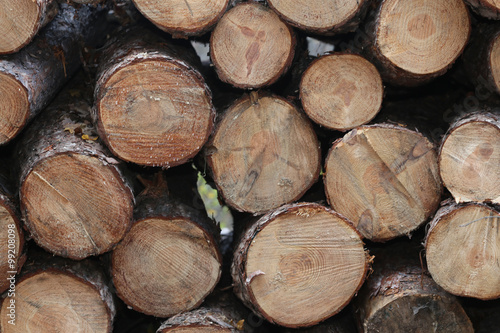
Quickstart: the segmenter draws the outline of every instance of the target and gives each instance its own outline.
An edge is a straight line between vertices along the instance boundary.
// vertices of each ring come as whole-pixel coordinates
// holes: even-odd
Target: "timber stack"
[[[0,0],[0,293],[0,332],[185,332],[489,332],[500,324],[500,37],[500,6],[493,0],[61,0]]]

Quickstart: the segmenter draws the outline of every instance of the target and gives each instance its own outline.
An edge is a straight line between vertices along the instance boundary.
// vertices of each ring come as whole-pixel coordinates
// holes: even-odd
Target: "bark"
[[[475,13],[487,18],[496,20],[500,19],[500,5],[494,0],[465,0],[465,1]]]
[[[135,5],[141,13],[160,29],[173,35],[174,38],[187,38],[190,36],[198,36],[210,31],[226,11],[230,3],[230,0],[213,0],[208,2],[203,0],[177,0],[165,2],[158,1],[133,0]]]
[[[402,245],[393,246],[375,256],[373,271],[354,302],[358,319],[359,332],[432,332],[473,332],[472,324],[457,299],[440,288],[423,270],[419,263],[418,252],[414,252]]]
[[[345,131],[367,123],[372,120],[381,109],[384,90],[381,77],[376,68],[369,62],[357,55],[337,53],[323,56],[315,60],[308,68],[302,77],[300,85],[300,97],[304,110],[311,119],[317,123],[330,129]]]
[[[130,227],[132,219],[133,197],[129,182],[124,176],[123,167],[110,153],[98,138],[90,120],[91,92],[81,87],[86,84],[78,76],[24,133],[16,148],[17,157],[19,161],[21,210],[27,228],[32,238],[42,247],[52,253],[73,259],[81,259],[91,255],[99,255],[112,249],[123,237]]]
[[[300,198],[311,185],[318,180],[320,168],[320,154],[319,143],[311,125],[306,117],[300,113],[294,105],[280,97],[263,92],[252,92],[233,103],[222,116],[214,134],[206,148],[207,161],[212,171],[214,180],[227,204],[240,211],[260,214]],[[231,169],[231,176],[227,173]]]
[[[151,185],[138,197],[134,215],[135,222],[128,234],[112,253],[112,277],[119,297],[136,311],[163,318],[196,308],[213,290],[221,275],[222,257],[218,247],[219,229],[204,213],[172,199],[166,190],[166,185],[160,177],[155,184]]]
[[[106,11],[103,7],[83,6],[77,8],[61,2],[59,13],[51,23],[36,37],[32,43],[17,53],[0,57],[0,90],[3,94],[3,100],[0,109],[0,144],[5,144],[21,132],[25,125],[37,114],[44,109],[69,78],[75,73],[81,63],[80,58],[84,45],[96,45],[105,38],[105,17]]]
[[[0,291],[1,293],[10,288],[11,283],[8,278],[18,273],[21,269],[26,258],[23,251],[24,245],[24,237],[20,223],[20,215],[17,201],[12,193],[10,181],[10,176],[1,167],[0,172],[0,230],[3,230],[0,234]]]
[[[365,17],[370,1],[364,0],[348,0],[320,1],[310,2],[306,0],[296,1],[268,0],[269,6],[280,15],[281,18],[291,25],[307,32],[325,35],[332,35],[354,31]]]
[[[0,54],[6,54],[15,53],[28,44],[43,26],[50,22],[56,15],[58,11],[57,1],[49,0],[38,0],[14,1],[2,0],[0,3],[0,29],[3,33],[0,37]]]
[[[363,283],[368,267],[369,258],[365,252],[360,236],[348,220],[335,212],[318,204],[308,203],[286,205],[267,214],[251,225],[241,238],[236,247],[231,271],[234,283],[234,292],[254,313],[273,323],[292,328],[312,326],[339,312],[351,299]]]
[[[427,263],[429,271],[434,281],[447,291],[458,296],[472,297],[484,300],[500,298],[500,270],[497,263],[500,260],[498,256],[499,251],[498,246],[500,239],[500,212],[496,209],[487,205],[478,203],[457,204],[451,203],[441,208],[431,222],[425,241]]]
[[[211,92],[200,73],[195,67],[200,63],[193,50],[167,40],[152,32],[141,28],[136,28],[123,31],[109,42],[100,60],[99,72],[94,95],[95,99],[93,118],[100,136],[112,152],[121,159],[141,165],[171,167],[184,163],[196,155],[208,138],[212,130],[216,111],[212,105]]]
[[[258,3],[250,2],[238,4],[226,13],[221,19],[212,33],[210,41],[210,55],[219,79],[241,89],[253,89],[271,85],[279,79],[289,68],[293,60],[296,42],[295,35],[292,29],[286,24],[270,9]]]
[[[362,32],[364,38],[362,50],[364,55],[378,68],[384,81],[395,85],[414,86],[423,84],[445,73],[452,65],[462,52],[468,40],[471,28],[469,15],[465,4],[459,0],[439,0],[431,3],[424,1],[409,2],[398,0],[378,0],[376,7],[370,13]]]
[[[47,332],[77,332],[81,331],[111,333],[113,326],[113,319],[116,313],[115,302],[109,287],[109,280],[104,274],[99,264],[88,259],[78,262],[52,256],[46,253],[29,251],[29,260],[24,267],[20,277],[16,284],[14,294],[5,296],[0,311],[0,328],[2,332],[28,332],[32,331]],[[15,325],[8,321],[13,319],[7,315],[11,313],[8,307],[12,304],[14,300],[15,310]]]
[[[500,118],[498,114],[485,112],[481,113],[474,112],[452,124],[441,145],[439,156],[439,167],[442,180],[457,202],[467,202],[471,201],[500,203],[500,171],[497,164],[500,159],[500,152],[498,148],[500,144]]]
[[[337,211],[352,221],[363,237],[375,241],[385,241],[404,235],[408,235],[428,219],[437,209],[441,198],[442,186],[438,171],[437,156],[434,145],[420,133],[398,126],[387,124],[378,124],[359,127],[334,142],[326,158],[324,178],[325,190],[328,202]]]
[[[481,99],[488,94],[500,95],[500,24],[491,24],[482,23],[475,28],[470,43],[464,53],[463,58],[463,62],[466,74],[470,80],[476,87],[476,92],[480,93]]]

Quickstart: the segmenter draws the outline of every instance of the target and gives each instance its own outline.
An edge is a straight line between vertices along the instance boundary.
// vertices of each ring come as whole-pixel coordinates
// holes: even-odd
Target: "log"
[[[439,154],[439,166],[441,177],[445,186],[452,194],[456,202],[467,202],[471,201],[500,203],[500,171],[498,167],[500,159],[500,149],[496,148],[500,146],[500,117],[493,113],[473,113],[452,124],[442,143]]]
[[[213,0],[209,1],[201,0],[184,0],[164,1],[158,0],[154,1],[144,0],[133,0],[134,4],[141,13],[155,25],[160,29],[169,33],[175,38],[187,38],[190,36],[199,36],[211,30],[226,11],[230,3],[230,0]]]
[[[469,15],[466,5],[460,0],[438,0],[434,1],[420,0],[410,2],[401,0],[380,0],[377,8],[370,13],[369,18],[363,30],[366,44],[363,48],[365,57],[377,66],[384,81],[395,85],[414,86],[425,83],[445,73],[452,65],[462,52],[468,40],[471,28]]]
[[[362,0],[324,0],[311,2],[307,0],[292,1],[280,0],[268,0],[269,6],[280,15],[281,18],[291,25],[310,33],[329,35],[354,31],[364,17],[369,6],[370,1]]]
[[[160,177],[137,197],[134,213],[134,223],[130,231],[112,253],[112,263],[111,267],[113,282],[118,295],[124,302],[135,310],[150,315],[163,318],[194,309],[200,305],[207,295],[211,294],[221,275],[222,258],[218,246],[219,230],[212,221],[208,219],[205,212],[198,211],[187,205],[176,201],[167,193],[166,186]]]
[[[204,302],[200,308],[187,312],[181,313],[170,318],[162,323],[156,333],[180,332],[185,333],[195,333],[199,332],[208,333],[222,332],[231,333],[245,332],[249,333],[254,332],[251,326],[247,323],[248,311],[232,294],[216,291]]]
[[[61,3],[59,13],[51,23],[26,47],[17,53],[0,57],[0,92],[2,99],[0,106],[0,145],[7,143],[18,134],[31,119],[46,107],[65,83],[76,71],[81,63],[80,57],[85,44],[96,45],[105,38],[106,10],[101,6],[80,6],[78,9],[65,3]]]
[[[474,12],[480,15],[489,19],[493,19],[497,20],[500,19],[500,4],[495,0],[464,0],[470,7]]]
[[[375,67],[369,62],[360,56],[352,54],[345,54],[337,53],[323,56],[315,60],[305,71],[300,82],[300,97],[304,111],[315,122],[329,129],[345,131],[367,123],[372,120],[381,109],[384,89],[380,75]]]
[[[429,271],[434,281],[447,291],[458,296],[472,297],[484,300],[500,298],[500,269],[498,265],[500,258],[499,251],[500,237],[500,211],[485,204],[475,203],[460,204],[452,203],[440,209],[430,224],[425,243],[427,263]]]
[[[251,89],[270,85],[277,81],[289,68],[293,60],[296,41],[293,30],[286,24],[270,9],[258,3],[250,2],[246,3],[240,3],[224,14],[213,31],[210,40],[210,55],[219,79],[238,88]]]
[[[57,1],[49,0],[22,0],[18,1],[0,0],[0,30],[2,33],[0,36],[0,54],[8,54],[17,52],[31,41],[38,31],[55,17],[58,11]]]
[[[81,86],[87,84],[78,76],[37,119],[23,134],[15,149],[19,163],[20,205],[26,228],[37,244],[51,253],[77,260],[93,255],[99,255],[112,249],[124,236],[132,223],[133,197],[129,182],[125,177],[123,166],[115,159],[98,138],[90,120],[91,92]]]
[[[358,331],[363,333],[420,332],[441,332],[452,333],[465,332],[470,333],[474,332],[471,322],[457,299],[438,286],[423,270],[419,263],[418,252],[409,251],[407,246],[396,246],[388,247],[383,253],[376,254],[372,273],[354,301],[355,312],[358,318]]]
[[[3,232],[0,232],[0,293],[2,293],[11,287],[10,277],[20,272],[26,258],[23,251],[24,245],[24,237],[20,223],[20,215],[17,201],[14,197],[11,187],[11,177],[0,166],[0,230]]]
[[[212,172],[214,181],[226,203],[239,211],[259,214],[299,199],[312,184],[317,181],[320,170],[320,155],[319,143],[311,125],[306,117],[300,113],[294,105],[280,97],[264,92],[253,92],[245,95],[230,106],[223,115],[206,149],[207,162]]]
[[[437,157],[434,147],[422,134],[399,126],[387,124],[374,125],[358,127],[334,142],[326,158],[324,178],[325,190],[328,202],[337,211],[352,221],[363,237],[375,241],[382,242],[400,236],[409,234],[427,220],[437,209],[441,198],[442,188],[438,170]]]
[[[212,104],[211,93],[202,76],[194,66],[199,60],[193,50],[176,44],[141,27],[124,31],[109,42],[100,60],[98,79],[95,87],[93,116],[99,135],[113,153],[123,160],[141,165],[171,167],[184,163],[196,155],[211,134],[216,111]]]
[[[108,284],[109,280],[104,275],[102,269],[98,264],[87,259],[79,262],[72,262],[46,254],[35,255],[33,258],[30,251],[30,260],[23,269],[22,276],[17,283],[14,292],[4,298],[0,311],[0,328],[3,333],[48,332],[80,332],[111,333],[115,314],[115,303]]]
[[[346,308],[339,313],[325,321],[314,326],[308,328],[294,329],[284,329],[282,333],[358,333],[353,316],[349,308]]]
[[[321,205],[312,203],[300,203],[283,206],[267,214],[251,225],[243,235],[236,248],[231,271],[234,283],[234,292],[252,311],[272,323],[291,328],[311,326],[332,316],[346,306],[364,281],[367,272],[369,259],[365,251],[359,234],[347,219],[335,212]]]
[[[473,33],[470,44],[466,49],[463,56],[463,62],[466,74],[469,79],[476,87],[476,92],[478,98],[485,99],[491,95],[496,95],[500,94],[500,24],[486,24],[484,23],[477,26]]]

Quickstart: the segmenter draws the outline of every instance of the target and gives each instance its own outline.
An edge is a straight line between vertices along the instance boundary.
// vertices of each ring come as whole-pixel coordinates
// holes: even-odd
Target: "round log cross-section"
[[[363,283],[368,267],[367,257],[359,234],[345,218],[321,205],[304,203],[305,204],[286,205],[264,216],[252,225],[244,234],[236,249],[232,267],[232,273],[236,293],[250,309],[270,322],[289,327],[302,327],[311,326],[337,313],[347,304]]]
[[[237,210],[255,213],[262,213],[298,199],[318,179],[320,168],[320,153],[318,140],[307,118],[298,112],[295,106],[279,97],[262,93],[253,93],[245,95],[228,109],[221,120],[207,148],[207,159],[212,171],[215,182],[226,202]]]
[[[249,2],[239,4],[227,12],[221,19],[212,33],[210,43],[210,54],[217,73],[221,80],[239,88],[257,88],[274,83],[280,76],[286,72],[292,61],[294,55],[295,37],[293,32],[271,9],[256,3]]]
[[[331,54],[320,58],[313,62],[305,71],[300,84],[300,96],[304,110],[312,120],[325,127],[337,130],[348,130],[366,123],[373,119],[381,108],[384,91],[381,77],[374,65],[360,56],[352,54]]]
[[[442,288],[451,293],[459,296],[480,298],[484,300],[500,298],[500,268],[498,264],[500,260],[500,212],[486,205],[477,203],[470,203],[463,205],[453,204],[440,209],[431,223],[426,240],[426,251],[427,265],[432,277]]]
[[[423,223],[437,210],[441,197],[442,187],[438,172],[437,155],[432,144],[420,133],[398,126],[382,124],[360,127],[353,130],[334,143],[327,157],[324,177],[325,189],[328,201],[335,209],[352,221],[363,236],[374,241],[385,241],[411,232]]]

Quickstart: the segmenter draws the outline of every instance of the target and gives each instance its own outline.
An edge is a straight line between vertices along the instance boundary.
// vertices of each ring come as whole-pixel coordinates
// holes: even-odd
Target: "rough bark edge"
[[[259,232],[280,215],[299,210],[304,207],[308,207],[321,209],[339,218],[358,235],[361,242],[363,245],[362,236],[349,220],[339,213],[322,205],[314,203],[297,203],[284,205],[268,213],[252,224],[243,232],[237,246],[234,251],[234,257],[231,266],[231,274],[234,282],[233,285],[235,295],[255,314],[273,324],[284,325],[275,321],[264,312],[257,304],[255,297],[249,288],[251,281],[247,275],[245,267],[249,248],[253,240]],[[326,317],[305,325],[306,326],[294,325],[285,325],[290,328],[310,327],[323,321],[340,312],[352,299],[358,292],[367,277],[371,265],[372,259],[365,249],[365,269],[359,284],[353,294],[336,312],[332,313]]]
[[[204,307],[198,309],[173,316],[161,324],[156,333],[161,333],[170,328],[186,328],[209,327],[216,327],[222,329],[228,329],[235,333],[242,331],[235,328],[235,326],[231,324],[231,319],[226,316],[223,312],[217,309],[212,309]]]
[[[368,14],[363,30],[366,38],[362,41],[362,55],[373,64],[376,66],[384,82],[387,82],[398,86],[413,87],[425,84],[442,75],[450,69],[463,52],[470,38],[471,32],[471,17],[467,10],[469,25],[468,37],[461,50],[457,55],[454,60],[450,62],[447,66],[437,72],[425,74],[414,74],[400,68],[394,64],[381,53],[378,44],[378,32],[380,25],[380,13],[383,6],[387,0],[375,0],[374,4]]]
[[[343,21],[337,24],[322,28],[307,27],[293,20],[288,18],[279,11],[274,7],[271,1],[267,1],[268,6],[274,10],[279,17],[290,25],[299,29],[310,33],[329,36],[337,34],[352,32],[356,30],[365,17],[369,7],[370,0],[358,0],[359,5],[358,6],[358,10]]]
[[[15,53],[30,43],[40,30],[51,21],[52,21],[59,11],[57,3],[57,0],[32,0],[37,3],[38,10],[38,14],[37,21],[34,26],[30,33],[30,37],[28,38],[22,43],[15,48],[9,51],[1,52],[0,51],[0,55],[10,54]]]
[[[119,70],[127,66],[149,60],[164,61],[173,63],[184,69],[195,77],[211,104],[211,113],[209,119],[209,128],[204,139],[205,143],[209,138],[213,131],[216,117],[216,110],[212,101],[212,93],[201,72],[201,64],[195,53],[190,50],[179,45],[176,45],[145,29],[137,28],[132,28],[121,31],[105,45],[105,49],[100,59],[94,94],[94,106],[91,110],[91,118],[96,127],[100,137],[112,153],[117,155],[109,143],[107,136],[100,118],[100,101],[105,94],[104,87],[112,76]],[[198,154],[203,147],[201,145],[200,148],[184,158],[167,165],[157,165],[163,168],[167,168],[179,165],[188,161]],[[124,37],[130,35],[132,37]]]
[[[497,20],[500,19],[500,12],[499,8],[495,8],[495,7],[488,4],[482,0],[465,0],[465,1],[474,12],[480,15],[489,19]]]
[[[477,26],[473,32],[471,37],[471,41],[463,53],[462,60],[467,76],[478,89],[484,88],[491,92],[498,94],[500,94],[500,87],[497,87],[492,71],[490,57],[494,42],[500,37],[500,24],[486,24],[484,23]],[[498,13],[498,19],[500,19],[500,10]],[[476,90],[476,94],[479,94],[478,90]]]
[[[237,99],[232,103],[223,111],[217,115],[217,122],[210,138],[206,144],[204,150],[204,155],[213,179],[215,179],[213,172],[213,163],[212,156],[214,149],[213,143],[214,145],[215,134],[218,132],[224,118],[229,114],[233,107],[242,103],[248,99],[253,104],[260,99],[267,97],[280,100],[294,108],[310,129],[316,138],[318,145],[317,149],[318,153],[318,169],[313,173],[314,175],[310,184],[304,187],[304,190],[295,197],[289,203],[296,201],[302,197],[316,182],[318,182],[322,167],[321,162],[322,157],[321,150],[321,145],[309,118],[293,103],[285,98],[274,94],[268,91],[260,91],[245,93],[241,97]],[[218,192],[232,208],[240,212],[247,212],[234,204],[231,201],[227,199],[222,188],[216,183],[215,184]],[[269,211],[257,211],[255,212],[249,212],[255,216],[267,213]]]
[[[222,81],[226,83],[231,85],[236,88],[250,90],[257,89],[269,86],[273,84],[286,73],[287,73],[291,66],[295,55],[295,51],[297,44],[297,38],[293,28],[289,25],[273,10],[263,4],[257,0],[250,0],[247,2],[242,2],[236,1],[233,7],[247,5],[251,5],[264,7],[273,12],[276,16],[288,29],[291,39],[290,51],[287,56],[287,58],[281,70],[273,77],[267,81],[261,84],[256,85],[240,84],[236,84],[231,78],[227,76],[219,70],[212,52],[213,48],[213,38],[214,34],[212,33],[210,37],[210,58],[213,64],[218,77]]]

